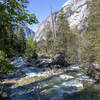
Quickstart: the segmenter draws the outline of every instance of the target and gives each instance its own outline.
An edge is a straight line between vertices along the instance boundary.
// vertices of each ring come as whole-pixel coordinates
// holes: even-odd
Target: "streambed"
[[[61,68],[63,69],[54,69],[54,70],[49,68],[43,69],[45,68],[29,67],[27,66],[27,62],[25,58],[20,57],[18,58],[17,58],[12,61],[11,62],[12,65],[16,66],[17,70],[19,70],[15,73],[21,77],[15,78],[14,75],[12,79],[8,79],[7,82],[11,83],[15,83],[11,86],[11,95],[9,100],[66,100],[68,98],[72,98],[67,100],[78,100],[80,99],[75,99],[73,94],[77,93],[85,89],[85,84],[92,85],[95,81],[90,78],[83,72],[81,70],[78,65],[72,65],[66,68],[66,67]],[[20,72],[22,72],[25,74],[21,76]]]

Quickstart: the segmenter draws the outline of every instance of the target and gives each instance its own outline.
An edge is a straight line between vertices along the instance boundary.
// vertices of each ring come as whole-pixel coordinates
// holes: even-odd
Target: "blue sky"
[[[49,16],[51,11],[50,12],[51,5],[52,7],[54,12],[59,10],[61,7],[67,0],[29,0],[28,9],[30,12],[31,13],[35,13],[35,14],[37,17],[40,23],[47,17]],[[37,26],[39,25],[30,25],[32,26],[28,26],[33,30],[36,31],[37,30]]]

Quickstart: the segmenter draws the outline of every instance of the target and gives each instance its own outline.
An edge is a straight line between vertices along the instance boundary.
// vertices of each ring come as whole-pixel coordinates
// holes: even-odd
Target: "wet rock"
[[[62,66],[67,65],[67,62],[65,60],[65,55],[62,53],[57,53],[54,57],[53,63],[59,65],[64,65]]]
[[[32,59],[37,59],[38,58],[38,54],[36,53],[35,52],[32,56]]]
[[[28,67],[38,67],[38,65],[40,62],[40,61],[36,59],[32,59],[30,63],[29,61],[27,64]]]
[[[1,100],[3,100],[9,97],[9,93],[8,95],[9,91],[9,90],[8,86],[4,85],[6,84],[1,83],[0,86],[0,97],[3,99],[0,99]]]
[[[27,64],[27,62],[26,58],[20,57],[16,57],[15,59],[10,62],[10,64],[11,64],[16,67],[18,68],[23,66]]]
[[[53,69],[58,69],[64,67],[60,65],[58,65],[50,64],[50,68]]]
[[[40,58],[42,59],[38,59],[37,63],[33,64],[34,65],[41,68],[48,67],[52,66],[51,65],[51,61],[52,63],[51,59],[44,59]]]
[[[95,69],[98,71],[100,71],[100,64],[96,62],[93,63]]]
[[[51,63],[41,62],[37,64],[36,63],[36,67],[43,68],[49,67],[51,65],[49,64]]]
[[[80,65],[78,66],[83,69],[87,69],[88,63],[85,63]]]
[[[88,69],[87,72],[87,73],[90,77],[95,78],[96,72],[96,71],[93,65],[91,64]]]
[[[96,78],[96,82],[94,83],[100,83],[100,74],[97,74],[95,78]]]
[[[39,59],[49,59],[51,58],[47,55],[39,55]]]
[[[37,59],[38,58],[38,54],[36,53],[35,53],[30,57],[28,57],[27,61],[29,62],[33,62],[32,61]]]
[[[2,93],[2,98],[8,98],[8,94],[5,92]]]
[[[88,69],[87,74],[92,78],[96,80],[96,83],[99,83],[100,81],[100,74],[99,74],[97,69],[95,68],[97,67],[93,65],[95,64],[91,64]]]

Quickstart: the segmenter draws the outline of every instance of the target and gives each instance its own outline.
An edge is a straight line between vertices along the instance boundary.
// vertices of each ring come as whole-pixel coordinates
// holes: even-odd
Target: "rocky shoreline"
[[[86,71],[84,71],[84,66],[85,68],[86,64],[80,66],[77,64],[66,66],[65,67],[61,65],[57,64],[57,59],[55,64],[52,60],[47,56],[40,55],[38,59],[35,59],[31,60],[31,62],[26,59],[28,58],[18,57],[14,58],[11,60],[11,64],[16,67],[16,71],[7,76],[5,76],[3,83],[5,83],[9,84],[4,86],[8,86],[4,88],[7,90],[5,93],[5,91],[1,93],[3,99],[14,100],[33,100],[32,98],[36,98],[34,100],[38,100],[37,97],[38,96],[42,98],[39,100],[62,100],[63,97],[70,98],[68,97],[73,98],[73,95],[77,96],[77,93],[79,93],[84,90],[87,86],[90,86],[95,85],[95,84],[97,80],[89,77],[89,71],[87,76]],[[10,92],[8,92],[9,89]],[[21,94],[21,95],[18,94],[22,93]],[[73,100],[72,98],[71,100]],[[77,100],[76,98],[75,100]],[[60,59],[61,61],[61,58]]]
[[[71,95],[72,94],[80,91],[84,89],[85,87],[84,83],[85,84],[86,83],[90,85],[94,84],[96,82],[90,78],[83,72],[82,71],[79,65],[72,65],[65,67],[61,65],[52,64],[52,60],[50,58],[41,56],[40,57],[38,60],[33,60],[31,64],[31,62],[29,63],[26,58],[21,57],[15,58],[12,61],[11,59],[11,64],[15,66],[16,66],[17,70],[12,74],[6,77],[5,82],[13,85],[9,86],[10,90],[10,95],[9,95],[11,99],[8,100],[33,100],[32,98],[36,98],[37,96],[35,95],[41,94],[40,98],[41,97],[42,99],[40,100],[61,100],[63,99],[59,99],[66,93]],[[24,95],[19,95],[19,93],[23,94]],[[39,99],[34,99],[34,100],[38,100]],[[25,92],[26,91],[28,92]],[[45,95],[46,94],[48,95]],[[50,99],[47,99],[48,98]]]

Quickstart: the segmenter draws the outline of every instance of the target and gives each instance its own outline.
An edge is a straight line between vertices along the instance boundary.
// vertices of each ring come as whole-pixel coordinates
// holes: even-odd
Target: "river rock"
[[[96,71],[93,65],[91,64],[88,69],[87,73],[90,77],[95,78],[96,75]]]
[[[65,65],[66,63],[65,59],[65,55],[62,53],[57,53],[54,57],[53,63],[59,65]]]
[[[100,64],[96,62],[93,63],[95,69],[98,71],[100,71]]]
[[[9,95],[5,92],[3,92],[2,95],[3,98],[7,98],[8,96]]]
[[[42,59],[49,59],[51,58],[47,55],[39,54],[39,57],[37,58]]]
[[[9,94],[9,89],[5,84],[1,83],[0,86],[0,97],[3,99],[0,99],[0,100],[4,100],[4,99],[9,97],[8,92]]]
[[[32,62],[32,60],[36,60],[38,58],[38,54],[36,53],[35,53],[30,57],[28,57],[27,61],[30,62]]]
[[[100,73],[98,73],[99,69],[98,70],[99,66],[98,68],[96,64],[91,64],[88,69],[87,74],[92,78],[96,80],[96,83],[100,83]]]

